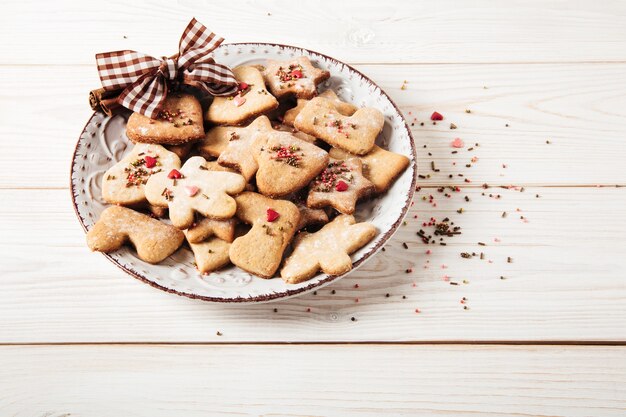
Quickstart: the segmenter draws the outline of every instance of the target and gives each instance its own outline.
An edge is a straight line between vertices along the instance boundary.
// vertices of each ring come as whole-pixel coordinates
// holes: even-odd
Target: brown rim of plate
[[[108,254],[102,253],[109,261],[128,274],[141,281],[163,291],[181,296],[204,301],[226,303],[262,303],[293,296],[323,287],[353,272],[370,257],[379,251],[397,230],[404,219],[410,207],[417,181],[417,155],[414,140],[409,125],[396,104],[387,93],[368,77],[350,65],[324,54],[304,48],[289,45],[270,43],[245,42],[239,43],[224,44],[224,46],[234,45],[249,46],[269,46],[283,48],[291,48],[303,51],[312,56],[318,56],[344,66],[355,73],[365,81],[377,89],[387,98],[398,114],[402,117],[410,142],[413,158],[412,162],[413,176],[405,204],[400,215],[391,227],[382,237],[377,244],[354,263],[352,270],[340,275],[326,275],[318,281],[309,285],[295,289],[252,297],[246,297],[224,298],[203,296],[179,291],[162,286],[133,270],[127,268],[115,260]],[[70,172],[70,189],[74,210],[85,232],[87,231],[84,221],[79,212],[75,198],[75,191],[72,177],[78,147],[82,134],[97,112],[94,112],[84,126],[78,139],[72,157]]]

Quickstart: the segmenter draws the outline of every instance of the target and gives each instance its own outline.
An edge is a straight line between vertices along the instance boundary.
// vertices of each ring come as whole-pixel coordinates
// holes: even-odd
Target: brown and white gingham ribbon
[[[152,118],[157,117],[167,95],[169,83],[179,81],[198,88],[209,94],[216,96],[223,96],[235,93],[238,84],[230,68],[215,62],[209,54],[223,42],[223,38],[217,36],[193,18],[186,28],[180,40],[178,53],[175,57],[159,59],[134,51],[128,50],[96,54],[99,75],[104,89],[108,91],[123,89],[117,100],[124,107]]]

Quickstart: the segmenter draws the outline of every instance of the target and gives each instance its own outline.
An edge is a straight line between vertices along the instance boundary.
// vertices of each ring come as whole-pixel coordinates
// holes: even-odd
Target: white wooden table
[[[626,59],[626,3],[617,1],[419,1],[241,2],[171,1],[109,2],[4,0],[0,22],[0,416],[115,416],[295,415],[586,416],[622,416],[626,414],[626,224]],[[352,64],[386,89],[412,123],[424,180],[406,224],[381,253],[356,273],[314,294],[266,305],[232,306],[207,304],[163,293],[125,275],[100,255],[90,253],[72,209],[68,187],[70,159],[77,136],[90,113],[85,94],[99,84],[93,58],[95,52],[129,48],[160,56],[175,52],[180,33],[192,15],[230,41],[265,41],[305,46]],[[425,246],[416,235],[423,220],[449,216],[464,232],[444,246]],[[453,154],[449,145],[454,136],[479,147]],[[462,188],[448,199],[436,188],[450,185]],[[446,118],[435,126],[427,118],[436,109]],[[461,252],[484,252],[485,259],[460,257]],[[421,198],[433,194],[436,207]],[[431,160],[441,171],[431,172]]]

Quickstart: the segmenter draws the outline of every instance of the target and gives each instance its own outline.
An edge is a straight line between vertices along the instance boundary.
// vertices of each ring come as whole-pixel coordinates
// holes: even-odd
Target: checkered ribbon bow
[[[171,58],[158,59],[148,55],[128,50],[96,54],[98,71],[104,90],[109,91],[123,89],[117,100],[122,106],[151,118],[156,118],[166,98],[169,84],[180,82],[193,86],[209,94],[216,96],[223,96],[235,93],[237,88],[237,82],[230,68],[217,63],[208,55],[222,43],[224,39],[211,32],[203,25],[193,18],[186,28],[180,40],[178,55]]]

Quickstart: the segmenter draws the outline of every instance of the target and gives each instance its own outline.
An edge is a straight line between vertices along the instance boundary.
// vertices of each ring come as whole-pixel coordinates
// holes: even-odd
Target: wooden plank
[[[590,65],[446,65],[358,66],[360,70],[378,82],[397,102],[413,126],[413,133],[419,149],[419,166],[421,173],[433,175],[425,184],[465,184],[457,173],[464,173],[473,183],[544,185],[549,184],[565,185],[626,184],[626,143],[623,139],[626,126],[626,85],[623,81],[626,64],[596,64]],[[0,171],[0,188],[67,187],[71,151],[85,122],[91,114],[86,102],[86,92],[98,84],[94,67],[64,67],[0,67],[0,121],[4,129],[0,133],[0,151],[3,161]],[[469,147],[480,143],[473,153],[463,149],[453,156],[450,143],[454,137],[462,137]],[[435,109],[447,118],[434,126],[428,118]],[[8,81],[25,76],[30,82],[25,85]],[[480,160],[470,168],[465,167],[473,155]],[[441,172],[431,173],[430,163],[434,160]],[[400,90],[403,79],[408,81],[406,90]],[[54,72],[56,81],[50,83],[50,71]],[[449,130],[451,121],[459,127],[455,130]]]
[[[177,415],[194,416],[219,415],[248,416],[401,416],[431,415],[460,417],[493,416],[511,417],[526,416],[578,417],[591,416],[622,416],[626,407],[626,349],[622,347],[594,347],[410,346],[373,346],[351,345],[327,346],[161,346],[21,346],[0,348],[0,409],[5,416],[101,416],[124,415],[157,417]]]
[[[9,0],[3,2],[3,12],[0,18],[0,37],[11,40],[0,45],[0,64],[92,64],[96,52],[131,49],[149,53],[156,57],[175,53],[181,33],[192,15],[231,42],[268,42],[292,44],[316,50],[349,62],[428,63],[596,61],[626,61],[626,5],[619,1],[603,1],[601,7],[595,1],[579,1],[573,6],[566,2],[548,2],[537,0],[508,2],[506,7],[499,7],[489,0],[466,2],[455,0],[438,1],[436,6],[427,1],[398,1],[386,4],[375,0],[363,0],[356,6],[351,2],[338,2],[325,6],[312,2],[301,2],[296,6],[285,0],[266,1],[258,6],[245,2],[226,2],[217,7],[207,7],[206,3],[194,0],[172,6],[167,1],[107,2],[106,7],[97,2],[29,2]]]
[[[626,204],[626,188],[528,188],[523,192],[493,188],[467,188],[447,198],[433,189],[425,189],[416,194],[416,202],[407,219],[407,223],[377,256],[350,276],[314,294],[270,304],[239,306],[207,304],[160,292],[124,274],[98,254],[90,254],[84,243],[84,235],[72,210],[67,190],[0,190],[0,249],[2,253],[2,290],[0,294],[0,342],[145,342],[334,341],[526,341],[626,341],[626,316],[623,311],[626,288],[624,257],[626,218],[617,215]],[[415,233],[429,217],[448,218],[463,229],[460,236],[447,239],[447,246],[421,244]],[[463,259],[461,252],[485,252],[485,259]],[[434,193],[437,207],[421,199]],[[488,197],[489,193],[502,195],[500,199]],[[458,286],[443,280],[445,274]]]

